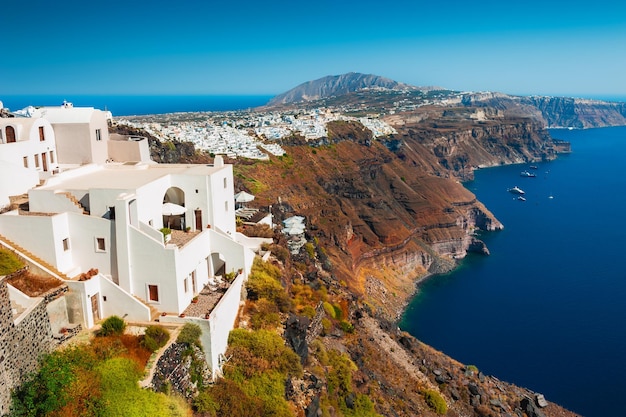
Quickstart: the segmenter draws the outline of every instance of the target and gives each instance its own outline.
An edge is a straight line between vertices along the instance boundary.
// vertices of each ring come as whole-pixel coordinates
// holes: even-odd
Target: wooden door
[[[194,211],[195,217],[195,226],[197,231],[201,231],[202,229],[202,211],[200,210],[196,210]]]
[[[100,320],[99,303],[99,293],[97,293],[91,297],[91,305],[94,322]]]

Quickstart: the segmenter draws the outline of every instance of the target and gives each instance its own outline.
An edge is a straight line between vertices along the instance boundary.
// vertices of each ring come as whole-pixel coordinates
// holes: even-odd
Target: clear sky
[[[305,81],[353,71],[374,74],[418,86],[434,85],[456,90],[499,91],[504,93],[591,96],[626,96],[626,8],[620,0],[524,1],[423,1],[419,0],[377,1],[365,0],[271,1],[123,0],[98,1],[78,0],[9,0],[0,6],[0,95],[35,94],[279,94]]]

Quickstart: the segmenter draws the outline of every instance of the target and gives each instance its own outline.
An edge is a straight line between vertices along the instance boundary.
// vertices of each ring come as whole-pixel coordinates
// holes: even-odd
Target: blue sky
[[[0,65],[0,99],[3,94],[279,94],[305,81],[353,71],[380,75],[414,85],[434,85],[457,90],[496,91],[514,94],[535,94],[592,96],[626,96],[626,14],[619,1],[579,1],[557,2],[530,0],[524,2],[480,1],[369,1],[349,2],[321,0],[315,2],[231,0],[227,2],[140,0],[98,2],[79,0],[4,2],[0,11],[2,58]]]

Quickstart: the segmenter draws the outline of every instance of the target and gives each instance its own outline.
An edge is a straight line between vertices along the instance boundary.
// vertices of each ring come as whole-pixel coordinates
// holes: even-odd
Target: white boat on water
[[[520,195],[520,196],[517,197],[517,200],[522,201],[526,201],[526,198]]]
[[[516,186],[512,187],[514,188],[509,188],[507,191],[511,193],[520,195],[524,195],[525,193],[523,190]]]
[[[523,170],[520,174],[521,177],[526,177],[531,178],[536,177],[536,174],[530,172],[526,170],[524,172]]]

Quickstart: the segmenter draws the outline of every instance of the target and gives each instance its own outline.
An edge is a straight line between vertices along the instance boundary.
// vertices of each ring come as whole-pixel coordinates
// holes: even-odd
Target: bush
[[[201,346],[200,338],[202,331],[199,325],[191,323],[186,323],[180,331],[176,341],[178,343],[185,343],[191,345]]]
[[[170,337],[169,331],[163,327],[158,325],[152,325],[147,327],[144,335],[142,341],[142,345],[153,353],[166,344]]]
[[[333,305],[328,302],[324,302],[323,305],[323,307],[325,311],[330,318],[335,319],[336,317],[336,310]]]
[[[445,415],[447,412],[447,405],[445,401],[441,395],[436,390],[428,390],[424,391],[424,397],[427,405],[435,412],[440,415]]]
[[[262,328],[269,329],[276,328],[280,323],[280,317],[278,308],[275,304],[264,298],[263,298],[254,303],[250,312],[250,322],[253,329],[257,330]]]
[[[350,323],[348,321],[342,320],[339,324],[341,330],[347,333],[353,333],[354,331],[354,326]]]
[[[268,263],[265,263],[257,258],[254,262],[247,284],[248,295],[250,299],[257,300],[261,298],[265,298],[277,305],[281,312],[287,312],[291,307],[291,302],[287,294],[280,281],[281,273],[277,267]]]
[[[235,329],[230,332],[228,341],[229,349],[228,355],[232,355],[229,369],[233,370],[235,374],[252,376],[260,374],[267,370],[274,370],[285,376],[300,376],[302,373],[302,368],[300,363],[300,359],[296,353],[285,345],[284,341],[279,335],[272,331],[265,330],[251,331],[243,329]]]
[[[101,336],[120,335],[124,333],[126,327],[126,323],[123,319],[119,317],[114,315],[106,319],[102,324],[100,331],[97,335]]]

